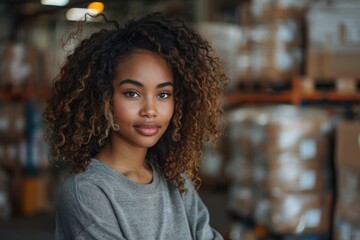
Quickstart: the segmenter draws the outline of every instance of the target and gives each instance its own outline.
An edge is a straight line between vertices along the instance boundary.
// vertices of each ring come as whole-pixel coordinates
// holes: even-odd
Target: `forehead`
[[[157,53],[146,50],[136,50],[131,54],[127,57],[119,62],[117,66],[117,73],[116,80],[131,79],[138,80],[147,79],[152,77],[164,81],[173,81],[172,71],[169,65],[164,58]]]

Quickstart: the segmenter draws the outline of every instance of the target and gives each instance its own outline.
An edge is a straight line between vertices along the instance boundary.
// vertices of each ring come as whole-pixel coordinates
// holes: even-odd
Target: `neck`
[[[137,169],[145,167],[145,160],[147,149],[140,149],[132,150],[131,147],[118,147],[110,142],[109,144],[105,145],[103,149],[95,157],[107,164],[116,169],[118,168]]]
[[[152,179],[152,171],[150,167],[146,163],[145,159],[147,151],[147,148],[140,148],[129,145],[120,144],[115,141],[111,140],[95,157],[118,172],[127,177],[131,180],[138,183],[150,183]]]

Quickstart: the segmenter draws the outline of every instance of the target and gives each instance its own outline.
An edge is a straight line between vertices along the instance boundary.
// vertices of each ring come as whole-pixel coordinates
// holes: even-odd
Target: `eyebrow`
[[[131,79],[124,79],[126,80],[122,80],[119,84],[119,85],[126,84],[130,84],[135,85],[140,87],[144,87],[144,83],[143,85],[141,82]],[[170,82],[167,82],[161,83],[156,86],[156,88],[162,88],[168,86],[172,86],[173,88],[173,83],[169,81]]]

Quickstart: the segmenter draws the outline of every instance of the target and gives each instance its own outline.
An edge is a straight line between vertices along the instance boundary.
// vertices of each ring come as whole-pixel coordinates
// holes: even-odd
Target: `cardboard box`
[[[327,78],[350,77],[356,78],[360,77],[360,70],[359,66],[360,58],[360,48],[345,48],[342,50],[338,48],[333,50],[328,49],[322,50],[316,47],[308,49],[306,65],[306,75],[317,78]]]
[[[267,109],[261,121],[264,122],[259,124],[259,128],[263,128],[265,134],[263,141],[260,145],[262,149],[259,151],[263,151],[267,154],[279,154],[285,152],[293,152],[298,154],[302,159],[307,160],[318,158],[322,158],[328,151],[327,135],[331,127],[327,113],[321,110],[309,108],[305,109],[289,106],[278,106]]]
[[[289,233],[300,233],[298,234],[315,233],[320,234],[329,232],[330,222],[330,199],[328,195],[312,194],[287,194],[282,196],[270,198],[270,210],[268,226],[271,230],[273,232],[284,234]]]
[[[238,78],[239,73],[245,75],[248,70],[249,66],[248,59],[243,57],[242,52],[249,53],[247,49],[248,42],[248,37],[247,33],[243,28],[236,24],[233,24],[221,22],[203,22],[197,26],[199,33],[210,42],[217,56],[219,57],[227,75],[231,81],[228,86],[228,89],[235,88]]]
[[[328,144],[326,134],[322,132],[322,123],[315,120],[312,122],[308,120],[299,118],[292,121],[275,123],[276,122],[269,124],[266,128],[266,139],[271,139],[271,141],[264,141],[264,150],[269,154],[277,154],[285,152],[290,152],[297,153],[301,159],[306,160],[322,159],[327,153],[328,148]]]
[[[360,70],[359,66],[360,58],[360,37],[359,33],[360,29],[359,23],[360,19],[360,2],[353,1],[351,2],[341,1],[333,2],[330,4],[325,1],[320,1],[311,8],[307,15],[308,33],[308,43],[306,67],[306,74],[312,77],[324,78],[351,77],[355,78],[360,77]]]
[[[302,18],[307,7],[310,1],[308,0],[286,0],[288,1],[270,0],[265,1],[261,0],[251,0],[251,7],[252,13],[255,19],[260,22],[272,21],[280,19],[298,18]]]
[[[276,21],[271,21],[253,26],[251,30],[251,39],[252,43],[259,44],[264,44],[270,47],[277,47],[277,45],[283,45],[288,46],[301,47],[303,42],[303,38],[302,25],[300,20],[294,19],[286,19],[288,20]]]
[[[292,76],[300,73],[300,68],[302,63],[303,57],[303,51],[301,47],[297,46],[291,46],[280,42],[276,42],[271,43],[259,44],[254,44],[252,49],[251,62],[251,72],[254,79],[258,79],[261,81],[290,81]]]
[[[227,146],[229,149],[231,159],[241,158],[251,163],[253,158],[254,145],[254,141],[256,141],[257,134],[257,130],[254,126],[253,121],[254,116],[258,113],[259,110],[251,107],[244,108],[233,110],[228,112],[226,117],[227,119],[227,123],[226,136],[228,140]]]
[[[296,155],[289,154],[288,157],[269,159],[266,164],[267,164],[267,172],[264,184],[267,190],[274,193],[279,192],[318,192],[325,191],[328,187],[325,176],[324,171],[322,167],[321,162],[315,161],[306,161],[300,159],[296,157]]]
[[[358,217],[355,218],[349,215],[338,209],[335,215],[334,224],[334,240],[358,240],[360,235],[360,218]]]
[[[348,167],[339,167],[337,170],[337,207],[344,215],[349,216],[355,216],[360,220],[360,172],[356,169]]]
[[[344,121],[339,123],[336,129],[336,163],[338,168],[347,167],[356,170],[360,173],[360,121]]]
[[[336,218],[334,223],[335,233],[335,240],[351,239],[358,240],[360,235],[360,157],[360,121],[344,121],[339,123],[336,129],[336,161],[337,183],[337,195]]]

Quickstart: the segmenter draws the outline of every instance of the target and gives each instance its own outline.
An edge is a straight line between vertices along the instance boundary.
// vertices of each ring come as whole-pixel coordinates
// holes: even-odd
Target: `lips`
[[[157,134],[161,126],[153,123],[143,123],[145,124],[140,124],[134,125],[135,130],[140,134],[144,136],[153,136]]]

